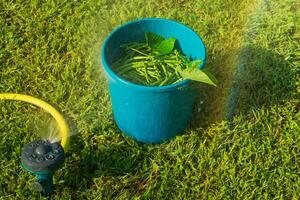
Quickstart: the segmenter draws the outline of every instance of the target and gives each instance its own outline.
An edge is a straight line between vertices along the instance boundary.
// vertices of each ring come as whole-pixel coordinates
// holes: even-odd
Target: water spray
[[[64,161],[65,157],[65,151],[67,144],[68,140],[69,130],[68,126],[65,120],[59,112],[53,107],[47,103],[41,100],[31,96],[19,94],[4,93],[0,95],[0,99],[7,100],[16,100],[26,102],[32,104],[41,108],[50,113],[57,123],[59,129],[59,133],[61,137],[61,142],[52,142],[48,140],[36,140],[28,144],[23,148],[21,156],[21,164],[26,170],[35,175],[37,180],[32,184],[34,189],[42,193],[43,196],[50,196],[51,192],[51,188],[53,181],[53,175],[55,171],[59,169],[62,165]]]

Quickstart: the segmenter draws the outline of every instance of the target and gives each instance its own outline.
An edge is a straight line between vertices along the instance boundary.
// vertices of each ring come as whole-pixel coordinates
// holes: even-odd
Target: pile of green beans
[[[120,59],[113,63],[113,70],[122,78],[134,83],[142,85],[151,86],[163,86],[173,84],[183,80],[179,72],[180,69],[184,69],[189,60],[177,50],[175,48],[170,54],[159,54],[145,43],[130,43],[120,46],[125,49],[125,54]]]

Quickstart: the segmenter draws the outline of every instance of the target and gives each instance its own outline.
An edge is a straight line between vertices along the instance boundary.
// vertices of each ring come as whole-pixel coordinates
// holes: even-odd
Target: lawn
[[[271,0],[226,0],[201,1],[197,0],[100,0],[78,1],[60,0],[43,2],[38,0],[30,1],[7,1],[0,1],[0,93],[9,92],[28,94],[43,99],[58,108],[68,120],[72,134],[65,164],[55,175],[52,199],[234,199],[300,199],[300,19],[300,3],[296,0],[275,1]],[[122,134],[117,128],[113,120],[106,79],[100,67],[100,48],[106,36],[118,25],[141,17],[160,17],[177,20],[191,27],[202,37],[207,49],[207,66],[219,80],[218,88],[203,86],[199,87],[199,97],[190,126],[183,135],[159,145],[151,145],[141,144]],[[30,184],[35,178],[20,167],[20,153],[23,146],[39,136],[41,121],[49,117],[39,109],[19,102],[0,101],[0,199],[40,199],[39,194],[33,191]]]

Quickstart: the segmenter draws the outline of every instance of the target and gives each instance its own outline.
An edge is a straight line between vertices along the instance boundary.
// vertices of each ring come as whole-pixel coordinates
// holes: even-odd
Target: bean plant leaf
[[[210,73],[207,69],[205,69],[205,68],[201,70],[216,84],[218,84],[218,81],[214,75]]]
[[[161,54],[167,54],[171,53],[174,48],[174,47],[176,40],[175,38],[168,38],[170,39],[166,39],[161,42],[156,48],[157,51]]]
[[[198,69],[201,64],[202,64],[202,60],[192,60],[194,61],[190,61],[187,67],[190,68],[194,68]]]
[[[159,35],[155,34],[151,32],[146,32],[145,34],[146,42],[151,48],[155,48],[157,46],[163,41],[165,40],[165,38]]]
[[[210,78],[208,74],[203,71],[199,69],[195,68],[187,68],[180,71],[180,76],[181,74],[182,78],[188,79],[205,83],[211,85],[216,86],[216,83],[211,79],[216,79],[214,78]]]

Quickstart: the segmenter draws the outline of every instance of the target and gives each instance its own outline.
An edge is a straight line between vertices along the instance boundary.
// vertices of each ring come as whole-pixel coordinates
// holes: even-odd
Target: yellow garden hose
[[[68,126],[65,120],[61,114],[53,107],[44,101],[41,100],[31,96],[21,94],[7,93],[0,93],[0,101],[1,99],[6,100],[16,100],[26,102],[34,105],[39,107],[43,109],[52,115],[52,116],[56,121],[58,125],[60,131],[61,141],[61,145],[64,149],[66,147],[68,138],[69,130]]]

